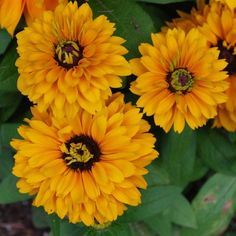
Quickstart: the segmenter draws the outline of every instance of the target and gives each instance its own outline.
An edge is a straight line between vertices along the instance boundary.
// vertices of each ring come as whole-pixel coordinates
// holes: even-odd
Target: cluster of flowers
[[[20,127],[19,132],[23,139],[10,142],[17,151],[13,173],[20,178],[17,185],[21,192],[35,195],[34,206],[43,206],[48,213],[56,212],[63,219],[66,215],[73,224],[81,221],[87,225],[102,224],[115,220],[117,216],[122,215],[127,205],[135,206],[139,204],[141,195],[138,188],[146,188],[146,183],[143,177],[148,171],[144,168],[159,155],[154,149],[155,139],[149,132],[150,126],[142,117],[143,113],[154,118],[155,124],[160,126],[167,132],[173,127],[176,132],[182,132],[186,123],[193,129],[203,126],[209,119],[214,118],[214,126],[223,127],[231,131],[236,131],[236,101],[233,94],[236,89],[236,58],[234,49],[236,41],[236,14],[232,5],[227,2],[212,0],[208,5],[203,1],[198,1],[198,9],[192,9],[190,14],[180,12],[180,17],[168,23],[168,28],[164,27],[161,32],[151,36],[153,44],[144,43],[140,45],[139,50],[142,56],[127,62],[124,56],[128,51],[123,45],[124,39],[113,35],[115,30],[114,25],[103,15],[93,19],[92,12],[87,2],[78,7],[76,2],[62,3],[53,11],[46,11],[27,27],[17,35],[19,57],[16,63],[19,72],[18,89],[36,105],[32,109],[33,119],[25,119],[28,124]],[[131,85],[131,91],[140,96],[136,105],[144,109],[142,114],[138,108],[124,102],[124,96],[120,93],[112,94],[111,88],[119,88],[122,84],[121,76],[127,76],[133,73],[138,77]]]

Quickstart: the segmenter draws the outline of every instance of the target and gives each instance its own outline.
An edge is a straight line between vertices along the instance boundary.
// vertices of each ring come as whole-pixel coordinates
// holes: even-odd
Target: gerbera
[[[220,127],[222,126],[229,131],[236,131],[236,99],[235,95],[236,91],[235,81],[236,73],[236,16],[234,12],[225,5],[218,3],[214,2],[211,6],[211,10],[208,15],[206,23],[199,29],[204,35],[207,39],[211,47],[217,46],[220,51],[219,58],[224,59],[228,62],[228,66],[224,69],[228,72],[229,77],[228,80],[230,84],[227,94],[229,98],[226,103],[222,104],[218,107],[218,114],[215,120],[215,126]]]
[[[18,151],[15,155],[15,165],[13,169],[13,174],[21,178],[16,185],[21,193],[28,193],[36,196],[33,203],[36,206],[42,206],[49,214],[55,212],[61,218],[68,217],[70,222],[74,223],[82,221],[85,225],[102,224],[114,220],[123,213],[127,205],[137,206],[141,201],[139,188],[146,188],[147,184],[142,176],[148,172],[145,168],[159,154],[154,149],[155,138],[148,132],[150,127],[146,121],[142,119],[142,115],[138,109],[129,104],[125,104],[123,95],[117,93],[110,98],[101,112],[92,115],[81,109],[73,119],[66,116],[62,119],[55,117],[49,112],[40,113],[36,108],[32,108],[33,118],[27,121],[28,125],[21,126],[18,131],[24,140],[12,140],[11,145]]]
[[[175,131],[180,132],[184,129],[185,122],[193,129],[204,125],[209,118],[213,118],[216,114],[216,106],[226,101],[227,97],[224,93],[228,87],[228,83],[225,80],[228,74],[222,70],[228,65],[224,60],[218,60],[219,52],[216,48],[208,48],[206,40],[197,29],[193,29],[187,33],[180,29],[170,29],[166,33],[152,34],[153,46],[147,43],[143,44],[138,48],[143,57],[131,60],[131,64],[134,74],[138,76],[137,80],[132,83],[131,87],[131,91],[141,97],[137,100],[137,105],[144,108],[144,112],[149,116],[154,115],[155,124],[161,126],[167,133],[173,125]]]
[[[9,33],[13,36],[14,32],[15,29],[20,19],[23,11],[27,22],[27,24],[29,24],[37,17],[41,15],[44,10],[52,10],[60,3],[64,3],[68,1],[66,0],[0,0],[0,27],[2,28],[6,28]]]
[[[29,27],[17,35],[18,41],[18,51],[20,56],[16,63],[20,74],[18,81],[18,88],[24,95],[28,95],[29,99],[34,103],[38,103],[40,111],[45,111],[50,105],[55,114],[61,117],[64,115],[64,111],[72,117],[77,114],[79,108],[81,107],[92,114],[101,109],[105,101],[111,94],[111,88],[117,88],[121,86],[121,78],[118,76],[125,76],[131,74],[129,64],[122,55],[126,54],[127,50],[121,45],[125,40],[121,38],[112,35],[115,30],[114,25],[107,20],[106,16],[102,15],[93,20],[91,9],[88,4],[84,4],[78,7],[77,2],[71,2],[66,5],[59,5],[54,12],[46,12],[41,18],[37,20]]]

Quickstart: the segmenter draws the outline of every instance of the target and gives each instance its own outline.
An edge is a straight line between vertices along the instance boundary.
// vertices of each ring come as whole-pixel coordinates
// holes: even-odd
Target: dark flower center
[[[183,68],[177,68],[179,69],[175,69],[173,72],[169,72],[167,76],[167,80],[169,84],[169,88],[171,92],[179,93],[180,94],[184,94],[191,90],[194,83],[193,77],[190,72]]]
[[[100,161],[99,160],[101,154],[100,149],[98,145],[93,139],[88,136],[83,135],[79,135],[72,138],[64,144],[63,144],[62,148],[63,154],[63,159],[64,159],[67,166],[74,170],[90,170],[94,162]]]
[[[228,63],[227,68],[226,66],[225,71],[227,71],[229,75],[235,74],[236,72],[236,55],[234,55],[234,51],[233,47],[227,46],[227,43],[223,41],[219,41],[217,46],[219,47],[220,53],[219,58],[221,59],[225,59]]]
[[[55,50],[56,54],[55,53],[55,58],[59,65],[67,69],[68,70],[78,65],[79,62],[82,58],[83,53],[83,49],[78,43],[71,41],[62,41],[57,45]]]

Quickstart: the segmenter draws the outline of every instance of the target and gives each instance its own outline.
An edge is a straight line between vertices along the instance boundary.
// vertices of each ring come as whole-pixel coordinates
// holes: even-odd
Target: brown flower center
[[[167,80],[169,84],[169,88],[171,92],[182,94],[184,94],[191,90],[194,83],[194,81],[193,77],[189,71],[183,68],[177,68],[179,69],[175,69],[173,72],[169,72],[169,73],[167,76]]]
[[[56,46],[55,53],[55,58],[59,65],[67,69],[68,70],[78,65],[79,62],[82,58],[83,54],[83,48],[77,43],[73,41],[62,41]]]
[[[224,69],[231,75],[236,73],[236,52],[234,52],[234,48],[230,46],[229,47],[225,41],[219,41],[217,45],[220,51],[219,59],[225,59],[228,63],[227,67]]]
[[[100,161],[99,160],[101,154],[100,149],[98,145],[93,139],[88,136],[82,135],[78,136],[76,136],[72,138],[61,146],[61,149],[63,153],[63,158],[67,166],[74,170],[90,170],[94,162]]]

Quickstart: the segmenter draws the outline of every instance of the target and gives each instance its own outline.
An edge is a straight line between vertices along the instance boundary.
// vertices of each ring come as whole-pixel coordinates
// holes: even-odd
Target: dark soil
[[[31,207],[31,203],[27,202],[22,202],[18,203],[4,205],[0,205],[0,236],[46,236],[49,234],[45,231],[47,230],[36,229],[33,224],[32,219]]]

